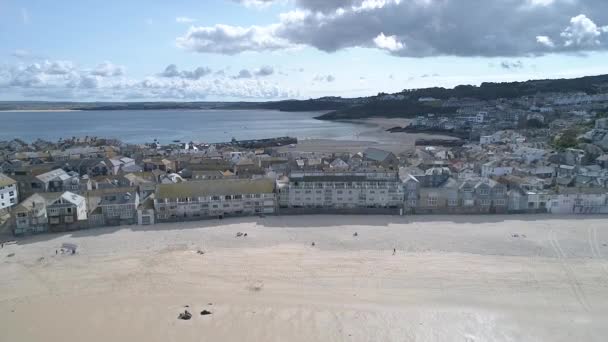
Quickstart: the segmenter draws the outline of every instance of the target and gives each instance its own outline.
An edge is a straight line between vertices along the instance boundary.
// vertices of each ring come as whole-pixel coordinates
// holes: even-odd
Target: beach
[[[443,135],[423,133],[391,133],[386,130],[396,127],[404,127],[410,124],[411,119],[374,117],[365,119],[336,121],[348,124],[356,124],[356,139],[325,139],[321,138],[307,139],[299,139],[298,144],[294,146],[288,146],[280,147],[279,150],[321,153],[356,153],[365,151],[368,148],[376,148],[392,152],[396,154],[406,153],[413,153],[415,150],[415,143],[417,139],[439,139],[452,140],[456,138]]]
[[[2,341],[432,341],[604,341],[608,333],[608,224],[608,217],[552,216],[328,216],[322,215],[231,219],[148,226],[128,226],[26,237],[0,248],[0,316]],[[79,245],[75,256],[57,251],[64,242]],[[194,315],[189,321],[176,319],[186,309]],[[211,315],[199,315],[202,310],[211,311]],[[235,237],[239,231],[248,236]]]

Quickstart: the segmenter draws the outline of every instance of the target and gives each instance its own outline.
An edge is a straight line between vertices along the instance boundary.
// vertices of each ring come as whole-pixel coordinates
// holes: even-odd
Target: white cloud
[[[197,80],[208,75],[212,73],[211,69],[207,67],[198,67],[191,71],[185,70],[180,72],[175,64],[171,64],[166,67],[164,71],[158,75],[162,77],[173,78],[182,78],[194,80]]]
[[[234,0],[232,1],[237,2],[249,7],[263,8],[268,6],[274,2],[276,1],[274,0]]]
[[[246,69],[243,69],[239,71],[239,73],[235,76],[232,77],[235,79],[245,79],[252,78],[253,76],[250,71]]]
[[[603,28],[598,27],[595,23],[584,14],[581,14],[570,19],[570,25],[559,35],[565,39],[564,45],[567,47],[574,46],[598,46],[601,44],[599,38],[603,32]]]
[[[97,65],[91,72],[92,75],[100,76],[105,77],[111,77],[120,76],[124,74],[124,68],[125,67],[116,65],[108,61],[106,61],[102,63]]]
[[[176,17],[176,19],[175,19],[177,23],[192,23],[196,21],[197,20],[189,17],[181,16],[180,17]]]
[[[413,57],[440,56],[456,56],[513,57],[565,52],[608,50],[608,40],[602,36],[608,29],[608,8],[608,0],[512,0],[490,1],[414,0],[292,0],[297,9],[279,15],[279,20],[271,25],[242,27],[222,24],[212,26],[193,28],[176,40],[179,46],[195,51],[209,53],[235,54],[247,51],[270,51],[303,46],[309,46],[329,53],[354,47],[379,48],[396,56]],[[593,20],[586,16],[593,14]],[[577,13],[584,14],[573,17]]]
[[[265,77],[274,74],[274,68],[270,66],[262,66],[262,67],[256,70],[255,70],[254,74],[259,77]]]
[[[94,68],[80,68],[70,61],[54,61],[49,60],[38,63],[25,64],[21,63],[12,66],[0,65],[0,92],[39,99],[68,100],[72,99],[113,100],[138,99],[161,100],[201,100],[209,97],[220,98],[250,98],[277,99],[298,97],[299,93],[289,88],[256,78],[247,69],[239,75],[251,77],[240,77],[236,79],[217,73],[212,77],[202,77],[213,73],[210,69],[202,67],[191,70],[178,70],[176,66],[170,65],[160,74],[137,79],[128,78],[124,74],[108,77],[116,74],[110,62],[105,62]],[[263,67],[255,71],[261,77],[270,73],[271,67]],[[103,71],[94,73],[98,69]]]
[[[236,26],[225,25],[220,24],[212,27],[191,27],[185,35],[177,39],[177,46],[193,51],[202,52],[220,53],[230,55],[239,53],[243,51],[270,51],[287,48],[293,46],[286,39],[280,38],[275,33],[276,26],[271,25],[266,27],[256,26],[252,26],[247,28]]]
[[[555,46],[555,45],[551,38],[550,38],[547,36],[536,36],[536,40],[538,43],[550,48],[556,47]]]
[[[397,40],[396,36],[392,35],[393,36],[385,36],[383,32],[381,32],[378,36],[373,39],[374,43],[378,48],[387,50],[393,52],[401,50],[404,48],[404,44]]]

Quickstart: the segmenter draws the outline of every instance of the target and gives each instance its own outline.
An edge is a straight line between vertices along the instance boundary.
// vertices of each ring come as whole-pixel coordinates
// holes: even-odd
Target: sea
[[[93,136],[104,138],[115,138],[127,143],[147,143],[157,139],[162,144],[175,141],[209,143],[227,142],[234,138],[241,140],[257,139],[284,136],[296,137],[301,140],[322,138],[326,139],[345,140],[354,139],[358,133],[365,129],[365,125],[345,122],[322,121],[313,118],[323,113],[315,112],[285,112],[266,110],[129,110],[109,111],[101,111],[0,112],[0,141],[18,138],[28,142],[34,141],[38,138],[56,142],[59,138]]]

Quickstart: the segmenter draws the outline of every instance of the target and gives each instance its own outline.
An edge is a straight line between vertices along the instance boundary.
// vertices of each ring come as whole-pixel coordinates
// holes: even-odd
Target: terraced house
[[[257,179],[253,180],[239,179],[226,179],[222,180],[196,181],[170,184],[158,184],[155,196],[154,205],[157,221],[178,221],[203,219],[213,217],[238,216],[261,214],[274,214],[276,209],[276,196],[274,192],[274,181],[269,179]]]
[[[359,172],[316,172],[292,172],[287,183],[278,189],[279,201],[283,207],[294,208],[344,209],[363,208],[390,208],[399,209],[403,208],[404,195],[402,183],[397,172],[389,171]]]

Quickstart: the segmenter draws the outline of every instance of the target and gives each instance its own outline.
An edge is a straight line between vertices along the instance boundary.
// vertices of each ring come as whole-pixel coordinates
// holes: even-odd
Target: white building
[[[4,209],[12,207],[18,203],[18,195],[17,182],[4,174],[0,174],[0,210],[4,210]]]
[[[548,202],[548,212],[555,214],[600,214],[608,213],[608,190],[603,188],[562,188],[556,193],[550,196],[550,200]]]
[[[486,163],[482,165],[481,172],[481,177],[487,178],[493,176],[504,176],[509,175],[513,173],[513,167],[507,166],[502,166],[498,161],[494,160]]]
[[[397,172],[292,172],[288,184],[278,189],[280,205],[295,208],[318,208],[331,209],[354,208],[402,208],[404,197],[403,187]]]

